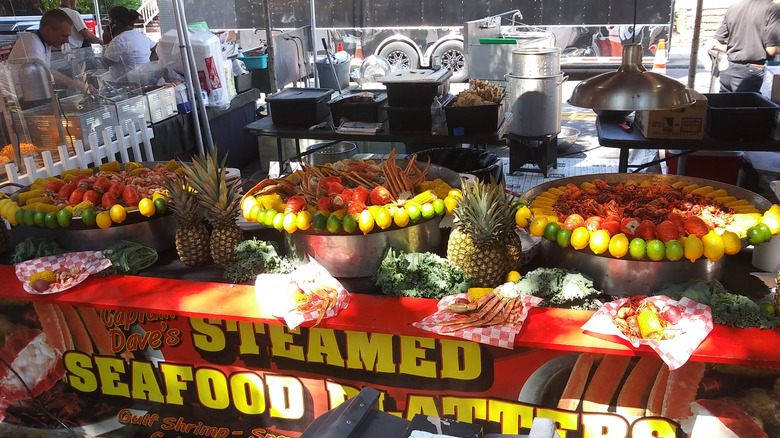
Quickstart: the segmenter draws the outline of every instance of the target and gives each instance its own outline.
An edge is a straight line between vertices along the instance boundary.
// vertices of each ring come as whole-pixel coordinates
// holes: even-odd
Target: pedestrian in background
[[[68,46],[63,45],[61,50],[65,52],[69,50],[76,50],[85,47],[90,47],[91,44],[102,44],[103,41],[89,30],[79,12],[75,10],[76,5],[78,0],[61,0],[59,9],[67,13],[73,23],[73,27],[71,35],[68,42]]]
[[[763,81],[765,61],[780,53],[780,6],[770,0],[742,0],[733,4],[727,9],[723,21],[715,33],[712,49],[726,54],[729,62],[728,68],[720,73],[721,92],[759,92]]]

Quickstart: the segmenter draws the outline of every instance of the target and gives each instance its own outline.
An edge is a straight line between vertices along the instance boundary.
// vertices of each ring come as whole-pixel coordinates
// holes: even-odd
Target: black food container
[[[777,104],[763,97],[760,93],[752,92],[735,92],[731,93],[704,94],[708,100],[705,130],[713,137],[721,139],[732,139],[755,140],[769,139],[775,122],[775,114],[780,108]]]
[[[488,134],[496,132],[505,115],[505,101],[504,99],[499,103],[490,103],[481,105],[467,106],[453,106],[454,101],[448,105],[444,107],[447,121],[448,130],[450,135],[471,135]]]
[[[387,100],[387,92],[384,90],[351,90],[329,101],[329,105],[332,118],[335,125],[339,125],[342,118],[350,121],[367,122],[369,123],[382,122],[387,119],[387,112],[384,107]]]
[[[404,70],[393,71],[379,80],[386,86],[389,105],[401,107],[429,107],[437,96],[442,97],[449,94],[449,82],[452,72],[446,69],[430,70],[420,69]]]
[[[431,105],[425,106],[393,106],[388,103],[383,105],[388,115],[388,127],[391,132],[423,132],[430,133],[432,128]],[[447,95],[442,103],[443,108],[453,100],[453,95]]]
[[[328,101],[335,90],[318,88],[285,88],[278,92],[266,97],[273,123],[281,125],[309,126],[316,125],[329,115]]]

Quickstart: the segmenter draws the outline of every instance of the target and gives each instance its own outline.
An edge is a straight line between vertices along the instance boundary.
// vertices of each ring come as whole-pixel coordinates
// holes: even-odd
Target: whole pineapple
[[[201,222],[198,203],[185,178],[177,176],[173,179],[165,179],[168,193],[168,203],[179,225],[175,234],[175,246],[180,259],[186,266],[198,266],[211,262],[209,239],[209,234],[204,224]]]
[[[237,261],[234,249],[235,245],[244,240],[243,231],[238,227],[236,220],[240,211],[240,204],[241,198],[235,188],[236,183],[226,184],[226,176],[225,159],[219,164],[216,147],[213,152],[205,157],[194,157],[192,165],[181,164],[188,182],[197,192],[196,197],[199,204],[203,209],[207,220],[213,228],[210,238],[210,253],[213,260],[217,265],[223,266]]]
[[[471,184],[465,184],[462,189],[462,198],[453,212],[457,221],[448,241],[447,258],[450,262],[459,267],[470,277],[474,278],[476,287],[494,287],[503,283],[507,273],[519,265],[519,238],[513,240],[508,233],[513,233],[514,221],[511,200],[505,192],[503,187],[495,182],[485,183],[476,180]],[[516,261],[512,253],[517,253],[518,261]]]

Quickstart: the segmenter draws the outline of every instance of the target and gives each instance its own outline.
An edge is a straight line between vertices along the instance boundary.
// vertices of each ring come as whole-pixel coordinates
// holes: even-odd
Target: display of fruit
[[[515,231],[514,210],[511,197],[506,193],[504,187],[494,182],[486,183],[476,180],[471,184],[466,184],[462,189],[462,197],[454,211],[456,226],[450,234],[447,247],[447,260],[464,271],[467,276],[474,279],[476,287],[495,287],[505,282],[506,275],[519,267],[521,246],[520,239]]]
[[[198,266],[211,262],[210,247],[210,236],[201,218],[197,201],[185,177],[176,175],[172,178],[166,178],[166,184],[170,208],[178,224],[175,234],[175,247],[181,261],[187,266]],[[151,200],[152,206],[145,206],[145,208],[153,208],[155,204]],[[142,204],[148,204],[143,199]]]
[[[212,153],[205,156],[194,157],[191,165],[182,164],[181,168],[186,178],[186,182],[194,189],[195,197],[212,229],[210,237],[210,256],[216,264],[222,266],[235,262],[236,258],[234,247],[243,240],[243,231],[238,226],[236,221],[241,211],[242,199],[235,187],[238,181],[227,183],[226,174],[225,158],[219,163],[216,147]]]
[[[96,169],[74,169],[66,170],[56,177],[38,178],[27,188],[13,195],[0,200],[0,215],[14,226],[20,224],[18,219],[26,215],[17,211],[32,211],[33,220],[20,222],[26,225],[52,228],[69,227],[73,219],[80,219],[85,226],[105,228],[124,222],[128,213],[143,209],[142,214],[148,217],[165,213],[165,188],[164,179],[181,172],[180,166],[172,160],[165,164],[159,163],[153,168],[148,168],[139,163],[129,162],[122,165],[116,161],[102,164]],[[108,214],[100,216],[100,223],[96,220],[98,215],[104,212]],[[149,199],[162,199],[157,204]],[[40,217],[40,221],[35,220],[36,215]]]
[[[725,255],[734,255],[742,249],[743,241],[755,245],[766,242],[780,232],[780,206],[773,206],[762,214],[746,200],[730,196],[726,190],[680,182],[669,184],[655,184],[650,179],[639,182],[631,181],[613,184],[598,179],[578,185],[572,184],[548,189],[530,201],[530,218],[516,216],[515,220],[518,225],[527,224],[530,236],[541,236],[563,247],[570,246],[577,250],[588,248],[591,252],[621,258],[627,255],[636,260],[676,261],[684,258],[693,262],[703,257],[713,262],[720,260]],[[551,223],[560,224],[560,229],[553,230]],[[571,231],[561,235],[561,230]]]
[[[284,178],[268,179],[262,181],[246,192],[241,201],[242,214],[247,221],[262,223],[290,233],[299,232],[341,234],[365,234],[414,225],[421,221],[452,212],[458,204],[461,192],[440,179],[427,179],[429,163],[420,168],[414,156],[403,166],[398,165],[394,150],[380,163],[353,158],[342,160],[332,164],[305,167]]]

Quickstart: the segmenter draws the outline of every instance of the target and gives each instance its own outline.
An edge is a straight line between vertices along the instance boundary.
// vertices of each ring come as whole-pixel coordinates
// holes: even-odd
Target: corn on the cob
[[[726,203],[727,206],[733,208],[733,207],[750,205],[748,201],[743,199],[738,199],[738,200]]]
[[[174,171],[180,167],[176,161],[172,159],[167,163],[165,164],[165,168],[171,171]]]
[[[50,284],[54,283],[56,281],[56,277],[53,271],[49,270],[45,270],[34,274],[30,276],[29,280],[29,284],[32,285],[37,280],[43,280]]]
[[[43,190],[38,189],[34,190],[31,190],[24,192],[18,194],[18,200],[20,205],[26,204],[27,200],[34,198],[40,197],[44,194]]]
[[[79,169],[69,169],[62,172],[61,171],[60,177],[63,181],[68,176],[74,177],[74,176],[78,175]]]
[[[90,201],[86,200],[79,203],[74,206],[73,209],[81,209],[82,211],[89,208],[94,208],[94,203]]]
[[[92,168],[88,168],[86,169],[79,169],[79,174],[81,175],[85,175],[89,176],[93,175],[94,171]]]
[[[663,338],[663,327],[657,314],[653,310],[645,309],[637,315],[637,320],[642,338],[659,340]]]
[[[29,203],[20,208],[31,210],[50,212],[57,212],[61,209],[57,206],[52,204],[36,203],[33,204]]]
[[[99,171],[102,172],[106,171],[111,172],[118,172],[122,170],[118,161],[112,161],[107,163],[101,164],[99,166]]]
[[[706,194],[706,196],[712,198],[716,198],[725,196],[729,196],[726,190],[722,189],[718,189],[710,192]]]
[[[142,167],[143,168],[136,168],[129,171],[132,175],[136,176],[140,176],[142,174],[146,171],[146,169]]]
[[[136,169],[145,167],[141,164],[136,162],[127,162],[123,164],[123,169],[126,171],[130,171]]]
[[[49,197],[45,196],[39,196],[41,197],[36,197],[27,199],[25,203],[26,204],[33,204],[37,203],[52,204],[53,202]]]
[[[478,300],[489,293],[493,291],[493,288],[473,287],[468,289],[467,293],[469,302],[473,302]]]
[[[692,184],[683,187],[683,191],[690,193],[699,188],[700,188],[700,186],[696,184]]]
[[[738,200],[737,199],[737,198],[733,196],[722,196],[720,197],[716,197],[713,199],[717,202],[724,204]]]
[[[691,193],[696,194],[706,195],[711,192],[714,191],[714,188],[710,186],[704,186],[696,189],[691,192]]]
[[[677,181],[670,185],[674,188],[681,188],[685,187],[686,183],[681,181]]]
[[[414,196],[411,200],[415,202],[420,205],[432,202],[437,196],[429,189]]]

